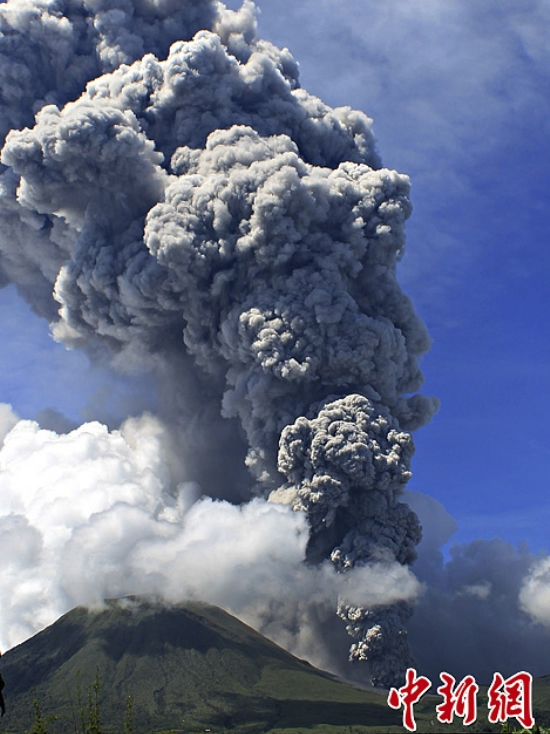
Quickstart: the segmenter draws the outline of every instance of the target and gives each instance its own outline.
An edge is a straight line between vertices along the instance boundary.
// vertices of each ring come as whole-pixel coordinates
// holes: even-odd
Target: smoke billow
[[[214,0],[8,0],[0,6],[0,127],[4,140],[0,181],[0,283],[13,283],[35,311],[49,320],[55,338],[122,369],[156,371],[160,415],[127,420],[116,432],[93,422],[59,436],[0,409],[0,429],[6,436],[1,453],[0,483],[6,499],[0,520],[3,545],[23,544],[10,579],[22,568],[32,569],[3,612],[11,645],[73,605],[125,593],[159,593],[171,599],[192,595],[225,606],[316,663],[334,666],[335,653],[319,634],[330,627],[332,639],[349,648],[350,660],[363,663],[375,685],[394,685],[412,662],[406,631],[419,586],[409,570],[422,534],[418,517],[402,500],[414,448],[410,432],[429,420],[438,404],[417,393],[423,383],[418,361],[429,347],[429,336],[397,282],[395,270],[404,248],[404,223],[410,213],[408,177],[381,167],[369,118],[348,108],[332,109],[302,89],[292,54],[258,38],[252,2],[233,12]]]

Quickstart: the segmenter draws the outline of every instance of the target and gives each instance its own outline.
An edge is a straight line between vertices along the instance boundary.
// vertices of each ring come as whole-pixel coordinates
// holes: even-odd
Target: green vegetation
[[[88,706],[86,707],[82,704],[80,681],[77,685],[77,695],[79,703],[79,724],[74,718],[74,734],[106,734],[110,732],[117,732],[121,730],[113,727],[112,723],[104,728],[101,723],[101,714],[98,694],[100,686],[99,675],[89,687],[88,696]],[[49,723],[45,722],[39,703],[36,699],[33,705],[35,719],[27,734],[54,734],[56,730],[55,721],[59,717],[49,717]],[[132,697],[127,697],[123,734],[134,734],[133,720]],[[176,734],[176,729],[157,733],[158,734]]]
[[[336,680],[291,655],[223,611],[204,604],[192,603],[170,608],[143,601],[111,603],[101,612],[91,613],[83,609],[74,610],[46,630],[2,657],[8,711],[4,721],[8,732],[26,733],[36,719],[32,701],[38,700],[54,734],[72,734],[84,731],[104,730],[140,734],[172,729],[188,732],[225,731],[246,734],[318,726],[327,732],[341,732],[343,728],[356,727],[356,734],[362,734],[370,723],[399,729],[400,714],[387,708],[385,694],[358,689]],[[98,668],[102,682],[89,689]],[[82,692],[78,693],[79,670],[82,674]],[[130,710],[129,721],[122,721]]]
[[[123,729],[115,726],[113,721],[103,727],[101,723],[101,715],[98,694],[100,687],[100,680],[98,675],[95,680],[88,688],[88,702],[86,707],[82,699],[80,681],[77,682],[77,696],[79,703],[79,722],[74,721],[74,734],[134,734],[133,713],[133,701],[131,697],[127,698]],[[378,734],[404,731],[403,727],[389,726],[333,726],[324,724],[311,727],[305,721],[302,726],[292,726],[267,730],[262,734],[338,734]],[[550,734],[550,729],[536,725],[531,729],[519,729],[507,723],[499,728],[485,724],[479,719],[472,727],[444,727],[438,722],[438,730],[481,732],[497,732],[501,734]],[[45,722],[39,703],[34,700],[34,713],[35,719],[32,726],[25,734],[55,734],[58,730],[51,719],[49,725]],[[179,734],[183,732],[195,734],[236,731],[258,731],[255,727],[235,730],[228,730],[208,727],[202,728],[184,726],[183,728],[164,730],[152,729],[149,734]],[[429,731],[423,716],[417,729],[418,732]],[[429,724],[432,732],[436,723],[431,720]]]

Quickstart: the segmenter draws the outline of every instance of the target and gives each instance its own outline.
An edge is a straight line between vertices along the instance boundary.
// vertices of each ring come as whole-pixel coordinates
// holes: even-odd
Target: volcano
[[[168,606],[148,597],[108,600],[103,608],[93,611],[79,607],[69,612],[52,625],[2,656],[2,673],[6,683],[5,694],[8,710],[3,721],[8,732],[27,732],[34,721],[36,703],[52,733],[81,731],[81,716],[89,717],[90,695],[98,704],[103,732],[125,732],[128,700],[131,696],[133,731],[143,734],[169,729],[177,732],[222,731],[261,733],[303,726],[314,732],[316,726],[323,726],[323,731],[341,731],[341,727],[386,726],[399,725],[401,715],[387,707],[384,693],[356,688],[299,660],[221,609],[197,601]]]

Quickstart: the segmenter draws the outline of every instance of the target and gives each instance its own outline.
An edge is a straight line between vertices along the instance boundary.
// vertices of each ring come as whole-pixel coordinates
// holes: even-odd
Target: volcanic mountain
[[[10,734],[27,732],[35,719],[37,705],[50,733],[92,731],[88,723],[92,710],[100,709],[101,732],[137,732],[144,734],[168,729],[179,732],[268,732],[278,730],[338,732],[352,726],[354,732],[367,731],[362,727],[400,725],[401,714],[388,708],[385,694],[354,688],[296,658],[221,609],[196,601],[169,607],[151,599],[108,600],[103,608],[93,611],[78,607],[27,641],[2,656],[1,670],[6,683],[7,713],[2,723]],[[132,710],[130,730],[127,708],[130,696]]]
[[[385,691],[359,689],[298,659],[223,610],[205,603],[190,601],[170,606],[151,598],[133,597],[106,601],[101,609],[76,608],[40,633],[3,655],[0,668],[5,681],[6,715],[2,720],[2,731],[8,734],[173,734],[201,732],[243,734],[378,734],[403,731],[402,712],[389,709]],[[540,725],[550,721],[550,675],[534,681],[533,700],[535,718]],[[433,732],[440,696],[426,695],[414,708],[418,732]],[[478,719],[471,731],[500,731],[501,726],[487,724],[487,686],[480,687]],[[448,732],[464,731],[460,717],[450,725],[437,724],[439,729]]]

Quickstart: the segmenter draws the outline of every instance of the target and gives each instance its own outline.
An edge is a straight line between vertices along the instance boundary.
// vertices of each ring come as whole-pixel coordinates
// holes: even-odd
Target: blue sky
[[[549,182],[550,57],[544,31],[550,20],[550,7],[542,1],[395,0],[384,4],[369,0],[258,0],[260,34],[279,45],[288,46],[300,63],[302,85],[331,105],[350,105],[371,115],[384,164],[411,175],[414,212],[408,223],[407,253],[399,269],[402,283],[428,326],[434,345],[424,360],[425,391],[441,399],[441,409],[430,424],[417,432],[411,488],[438,498],[457,522],[456,541],[499,536],[512,542],[527,541],[533,551],[549,550],[547,527],[550,514],[546,488],[550,449],[546,440],[546,417],[550,409],[550,357],[547,334],[548,301],[549,231],[546,203]],[[91,366],[83,354],[53,343],[46,323],[33,316],[11,287],[0,291],[0,401],[11,403],[21,417],[32,417],[51,407],[77,422],[92,416],[115,422],[124,416],[126,401],[147,406],[142,379],[115,377],[109,371]]]

